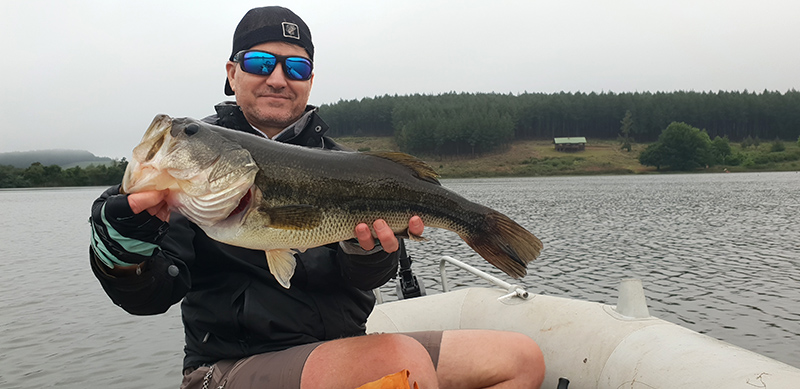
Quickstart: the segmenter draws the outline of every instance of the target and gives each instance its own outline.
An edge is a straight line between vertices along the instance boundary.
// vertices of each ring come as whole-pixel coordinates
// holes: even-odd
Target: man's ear
[[[237,63],[230,61],[229,60],[226,64],[226,70],[228,81],[230,85],[232,90],[235,92],[236,88],[234,83],[234,79],[236,72],[238,69]]]

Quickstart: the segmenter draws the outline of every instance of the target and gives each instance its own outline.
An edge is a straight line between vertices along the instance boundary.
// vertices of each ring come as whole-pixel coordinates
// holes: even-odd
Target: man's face
[[[281,130],[296,121],[303,114],[309,98],[313,80],[313,73],[311,79],[305,81],[289,80],[284,72],[283,65],[279,63],[271,74],[267,76],[256,75],[245,72],[240,68],[239,64],[229,61],[226,66],[228,79],[232,89],[235,93],[236,102],[241,108],[248,122],[271,136],[275,135]],[[266,42],[250,48],[254,50],[260,50],[283,56],[299,56],[308,58],[308,54],[302,47],[283,42]]]

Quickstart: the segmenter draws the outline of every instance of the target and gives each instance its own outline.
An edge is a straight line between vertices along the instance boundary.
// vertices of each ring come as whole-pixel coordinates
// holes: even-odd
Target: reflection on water
[[[615,304],[618,279],[630,277],[642,278],[652,315],[800,367],[800,244],[800,173],[723,174],[460,180],[446,180],[444,185],[465,196],[507,214],[540,237],[546,246],[539,260],[529,266],[529,275],[518,283],[535,292]],[[161,316],[135,317],[113,306],[91,274],[88,264],[88,208],[102,188],[0,191],[0,351],[0,387],[137,387],[172,388],[179,386],[183,338],[178,306]],[[486,263],[452,232],[430,229],[425,234],[431,241],[409,244],[417,275],[431,293],[440,290],[437,256],[452,255],[504,279],[509,278]],[[448,272],[451,287],[482,286],[487,284],[451,267]],[[395,289],[391,282],[381,290],[391,300]]]

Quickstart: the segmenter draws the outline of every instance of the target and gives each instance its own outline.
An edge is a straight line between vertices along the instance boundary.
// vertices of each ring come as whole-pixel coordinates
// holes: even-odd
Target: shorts
[[[202,387],[214,388],[218,387],[224,383],[224,387],[229,389],[258,387],[279,388],[300,388],[300,384],[303,367],[308,357],[314,349],[325,342],[317,342],[289,348],[285,350],[254,355],[238,360],[222,360],[211,366],[202,366],[196,369],[186,369],[180,389],[204,388]],[[399,333],[413,338],[422,344],[428,352],[436,368],[438,361],[442,335],[442,331],[423,331],[421,332]]]

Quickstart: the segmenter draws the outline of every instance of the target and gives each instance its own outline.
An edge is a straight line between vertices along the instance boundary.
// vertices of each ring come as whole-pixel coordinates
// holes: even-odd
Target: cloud
[[[800,52],[792,47],[800,29],[793,16],[800,12],[800,3],[788,1],[599,1],[579,0],[549,1],[426,1],[382,2],[352,1],[298,1],[288,5],[310,25],[316,46],[315,81],[310,103],[319,104],[386,94],[443,93],[452,91],[505,93],[577,91],[774,90],[783,91],[800,88]],[[0,63],[3,91],[0,101],[1,133],[0,152],[55,148],[86,149],[100,156],[127,157],[156,113],[200,118],[212,113],[214,104],[223,100],[224,67],[235,26],[246,10],[263,4],[252,1],[211,2],[195,1],[50,1],[0,2],[0,48],[5,58]]]

